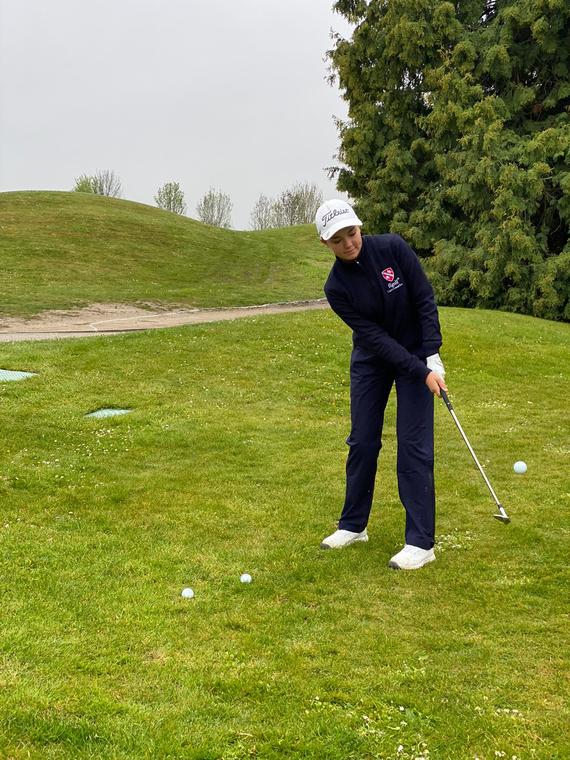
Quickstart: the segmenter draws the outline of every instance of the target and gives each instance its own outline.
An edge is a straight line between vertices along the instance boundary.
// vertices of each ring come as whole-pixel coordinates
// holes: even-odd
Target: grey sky
[[[158,188],[166,181],[178,181],[184,191],[189,216],[195,216],[196,203],[211,185],[232,196],[234,228],[249,228],[251,210],[260,193],[272,196],[299,181],[315,182],[328,198],[339,194],[322,169],[334,163],[339,140],[333,116],[346,117],[346,106],[336,87],[327,85],[324,53],[331,47],[330,28],[347,36],[350,30],[344,19],[331,11],[333,0],[49,0],[0,0],[0,190],[37,189],[70,190],[79,174],[110,168],[121,178],[124,198],[151,204]]]

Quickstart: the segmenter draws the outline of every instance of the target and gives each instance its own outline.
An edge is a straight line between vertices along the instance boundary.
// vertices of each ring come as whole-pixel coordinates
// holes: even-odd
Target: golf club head
[[[511,521],[506,512],[502,506],[502,505],[498,504],[498,506],[499,512],[493,516],[493,517],[504,524],[507,524],[511,522]]]

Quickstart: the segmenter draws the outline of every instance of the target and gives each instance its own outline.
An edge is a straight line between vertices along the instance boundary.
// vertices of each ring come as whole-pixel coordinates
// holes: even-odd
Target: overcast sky
[[[315,182],[327,198],[338,194],[323,168],[335,163],[339,137],[333,117],[345,118],[347,109],[337,88],[326,83],[327,65],[323,55],[331,47],[330,28],[348,37],[351,32],[344,18],[332,12],[333,0],[45,0],[0,0],[0,190],[71,190],[77,176],[111,168],[121,179],[124,198],[154,205],[156,190],[167,181],[178,181],[185,195],[189,216],[196,216],[196,203],[211,186],[226,192],[233,199],[233,228],[250,228],[250,213],[260,192],[272,197],[299,181]]]

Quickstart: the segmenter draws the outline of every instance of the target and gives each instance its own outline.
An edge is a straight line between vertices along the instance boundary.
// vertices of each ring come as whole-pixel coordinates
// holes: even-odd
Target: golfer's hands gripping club
[[[425,380],[426,384],[431,392],[439,397],[441,396],[440,390],[448,391],[445,382],[445,369],[439,353],[427,356],[426,361],[427,368],[431,370]]]
[[[429,389],[432,393],[439,397],[441,396],[441,389],[447,392],[447,387],[445,381],[441,375],[433,371],[432,371],[425,377],[425,382]]]

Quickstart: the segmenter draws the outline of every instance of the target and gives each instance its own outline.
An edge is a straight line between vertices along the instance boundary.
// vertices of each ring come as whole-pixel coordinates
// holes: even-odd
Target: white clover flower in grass
[[[523,717],[522,713],[518,710],[513,708],[514,709],[506,708],[497,708],[494,712],[498,715],[507,715],[516,718],[521,718]]]

